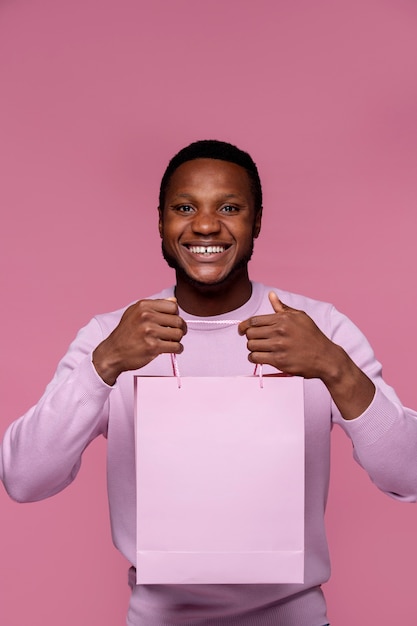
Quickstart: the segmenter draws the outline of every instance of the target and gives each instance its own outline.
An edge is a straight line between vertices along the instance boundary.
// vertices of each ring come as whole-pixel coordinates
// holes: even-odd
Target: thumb
[[[269,300],[273,308],[275,313],[281,313],[290,307],[288,307],[282,303],[279,298],[275,292],[272,291],[268,293]]]

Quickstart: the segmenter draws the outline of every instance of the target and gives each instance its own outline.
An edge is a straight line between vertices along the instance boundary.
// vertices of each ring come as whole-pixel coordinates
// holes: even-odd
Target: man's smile
[[[218,254],[226,251],[229,246],[221,245],[185,245],[184,247],[192,253],[197,254],[209,255]]]

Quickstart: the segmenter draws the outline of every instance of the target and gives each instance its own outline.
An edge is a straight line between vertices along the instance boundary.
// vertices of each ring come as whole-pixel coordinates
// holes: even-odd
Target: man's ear
[[[254,239],[258,237],[261,229],[262,215],[262,206],[257,212],[255,218],[253,230],[253,235]]]
[[[163,217],[162,213],[163,213],[160,207],[158,207],[158,216],[159,214],[158,222],[158,226],[160,237],[162,238],[163,221]]]

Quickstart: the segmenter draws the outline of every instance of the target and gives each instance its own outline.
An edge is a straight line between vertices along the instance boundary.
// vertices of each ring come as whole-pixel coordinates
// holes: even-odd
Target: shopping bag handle
[[[236,325],[240,324],[240,320],[184,320],[187,325],[194,323],[202,324],[221,325]],[[178,388],[181,388],[181,377],[178,365],[178,362],[176,354],[170,353],[173,373],[177,380]],[[255,364],[253,375],[255,376],[258,375],[259,379],[260,387],[263,388],[263,381],[262,364]]]

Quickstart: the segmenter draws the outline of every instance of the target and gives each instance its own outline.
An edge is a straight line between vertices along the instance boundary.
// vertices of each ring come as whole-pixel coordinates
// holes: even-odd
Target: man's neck
[[[250,299],[252,292],[252,285],[246,272],[245,274],[236,279],[231,282],[227,281],[218,285],[195,285],[177,275],[177,284],[175,290],[175,294],[180,308],[192,315],[202,317],[208,317],[223,314],[234,310],[242,306]]]

